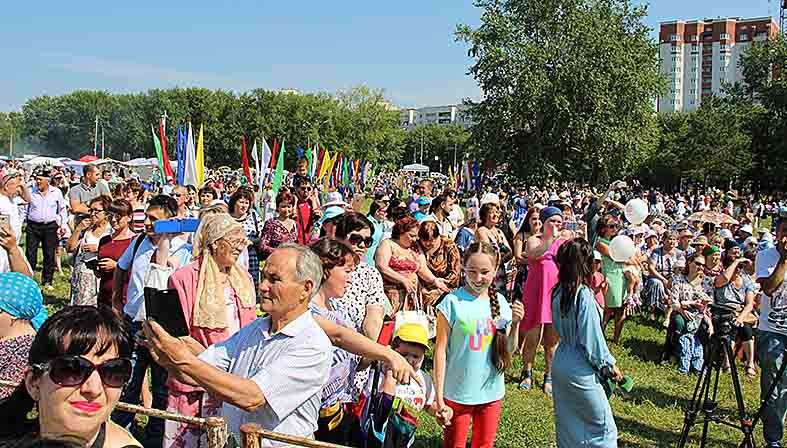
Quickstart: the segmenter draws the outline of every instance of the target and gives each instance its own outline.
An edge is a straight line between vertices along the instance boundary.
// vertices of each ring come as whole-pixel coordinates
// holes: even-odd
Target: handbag
[[[430,339],[435,337],[436,331],[434,322],[431,322],[427,314],[423,309],[419,295],[416,292],[408,295],[403,308],[407,308],[407,304],[411,299],[415,306],[415,310],[404,310],[400,311],[394,315],[395,326],[394,327],[394,333],[404,324],[416,324],[420,325],[427,330]]]

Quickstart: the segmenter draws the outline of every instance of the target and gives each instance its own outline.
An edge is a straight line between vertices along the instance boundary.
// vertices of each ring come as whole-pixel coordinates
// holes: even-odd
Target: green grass
[[[693,391],[697,377],[679,375],[675,365],[656,363],[664,341],[664,330],[642,318],[636,317],[626,323],[620,344],[611,344],[610,349],[624,372],[635,379],[635,387],[629,395],[612,397],[611,403],[619,433],[619,447],[667,447],[676,446],[683,422],[683,411]],[[555,447],[555,439],[552,402],[539,388],[543,377],[543,353],[539,353],[534,371],[536,387],[528,392],[519,391],[515,384],[522,366],[518,357],[509,373],[506,393],[495,447]],[[415,446],[422,448],[441,447],[441,431],[432,418],[424,415],[421,419]],[[54,290],[45,294],[45,302],[51,312],[68,303],[69,270],[63,274],[56,274]],[[709,434],[709,447],[736,447],[741,433],[724,426],[711,424]],[[729,374],[722,374],[719,391],[720,408],[728,415],[734,415],[735,404]],[[758,380],[747,380],[739,366],[747,409],[752,414],[758,405],[759,393]],[[694,429],[691,446],[698,446],[697,441],[701,427],[697,425]],[[758,443],[763,440],[759,426],[756,435]]]

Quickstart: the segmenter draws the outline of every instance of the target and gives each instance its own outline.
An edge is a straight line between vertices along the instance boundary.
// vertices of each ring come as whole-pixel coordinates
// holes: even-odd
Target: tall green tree
[[[581,178],[598,181],[631,173],[647,160],[657,143],[658,129],[652,103],[666,85],[657,67],[657,48],[643,20],[647,13],[645,7],[633,7],[628,0],[476,0],[475,4],[483,9],[480,26],[476,28],[461,24],[457,30],[457,39],[467,44],[474,62],[469,71],[483,90],[483,100],[472,105],[473,142],[485,154],[499,162],[518,161],[511,165],[519,175],[532,178]]]

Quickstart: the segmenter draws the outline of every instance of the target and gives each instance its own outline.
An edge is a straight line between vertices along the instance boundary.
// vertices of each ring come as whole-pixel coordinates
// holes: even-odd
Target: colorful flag
[[[157,136],[155,130],[153,126],[151,126],[151,131],[153,136],[154,146],[159,167],[161,178],[162,184],[166,184],[166,178],[162,153],[159,136]]]
[[[252,184],[252,181],[250,172],[250,168],[248,158],[247,150],[244,136],[241,136],[242,150],[242,164],[243,172],[248,184]]]
[[[197,142],[196,155],[196,159],[195,161],[196,165],[197,183],[196,187],[201,187],[204,183],[205,172],[204,165],[204,155],[203,124],[201,124],[198,138]]]
[[[347,158],[343,158],[343,162],[342,179],[341,181],[343,186],[347,186],[350,184],[349,173],[349,166],[352,162]]]
[[[258,182],[260,169],[260,163],[257,146],[257,142],[255,138],[253,145],[253,147],[251,153],[252,160],[254,161],[255,165],[255,182],[259,183]]]
[[[283,178],[284,162],[284,154],[285,150],[283,141],[281,147],[279,151],[278,158],[273,179],[273,193],[275,197],[277,195],[282,183]]]
[[[188,185],[199,186],[197,177],[196,166],[196,152],[195,148],[192,125],[189,121],[188,126],[188,132],[186,150],[186,154],[184,176],[184,185]]]
[[[331,157],[328,150],[323,149],[322,157],[320,163],[318,167],[318,173],[317,177],[322,179],[329,170],[331,163]]]
[[[258,174],[258,183],[261,189],[264,188],[265,180],[267,178],[268,168],[272,159],[272,154],[271,149],[263,136],[262,151],[262,157],[260,165],[260,171]]]
[[[176,154],[177,168],[175,180],[178,185],[183,185],[185,162],[184,164],[185,148],[185,136],[181,125],[178,125],[177,127],[176,150]]]
[[[163,163],[165,176],[174,179],[174,175],[171,166],[166,149],[166,143],[165,122],[163,117],[159,123],[160,139],[161,147],[161,151],[163,159]]]

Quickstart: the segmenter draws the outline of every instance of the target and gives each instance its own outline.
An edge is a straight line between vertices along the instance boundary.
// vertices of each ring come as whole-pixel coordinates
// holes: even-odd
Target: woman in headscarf
[[[36,332],[47,317],[47,313],[40,289],[33,279],[19,273],[0,273],[0,380],[18,383],[22,381],[27,367],[28,354]],[[0,400],[8,397],[14,390],[9,388],[0,388]]]
[[[238,257],[248,244],[243,226],[228,214],[219,213],[204,216],[194,239],[193,262],[176,271],[169,280],[168,287],[177,291],[190,335],[183,339],[196,354],[210,345],[227,340],[241,328],[256,319],[256,297],[253,282],[248,272],[238,262]],[[185,415],[206,417],[217,415],[222,405],[217,399],[206,394],[203,389],[186,385],[170,377],[168,382],[169,392],[168,410]],[[201,433],[200,428],[167,420],[165,428],[164,447],[197,447]]]

